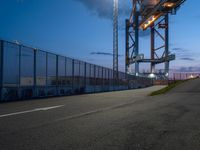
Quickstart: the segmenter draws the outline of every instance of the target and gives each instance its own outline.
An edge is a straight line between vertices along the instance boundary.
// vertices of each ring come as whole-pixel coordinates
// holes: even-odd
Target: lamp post
[[[113,10],[113,77],[114,79],[118,79],[118,0],[113,0],[114,5]]]

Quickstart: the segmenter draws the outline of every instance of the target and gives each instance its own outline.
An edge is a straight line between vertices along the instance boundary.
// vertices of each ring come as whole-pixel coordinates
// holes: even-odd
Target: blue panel
[[[96,66],[92,65],[90,67],[90,85],[94,86],[96,81],[95,80],[95,67]]]
[[[73,65],[72,67],[72,62],[73,60],[69,58],[67,58],[66,61],[66,76],[68,77],[72,77],[72,72],[73,70],[72,69]]]
[[[65,65],[65,57],[59,56],[58,59],[58,73],[59,77],[65,77],[65,68],[66,70]]]
[[[78,60],[74,60],[74,76],[79,77],[80,75],[80,62]]]
[[[66,61],[66,83],[68,86],[72,86],[73,76],[73,60],[69,58],[67,58]]]
[[[80,62],[80,77],[84,77],[85,75],[85,63],[84,62]]]
[[[46,56],[47,56],[46,52],[41,51],[37,51],[36,54],[36,85],[41,86],[46,86],[46,79],[47,69]]]
[[[23,86],[33,86],[34,82],[33,76],[34,74],[34,50],[30,48],[22,46],[21,49],[21,70],[20,68],[21,72],[20,74],[21,76],[20,81],[20,85]]]
[[[86,77],[89,78],[90,76],[90,64],[87,63],[86,66]]]
[[[47,85],[52,86],[52,85],[56,85],[56,55],[52,54],[49,54],[48,52],[47,67]]]
[[[101,78],[102,78],[102,67],[99,67],[98,71],[99,71],[98,77]]]
[[[94,65],[91,65],[90,77],[95,78],[95,69]]]
[[[4,51],[3,58],[4,56],[3,65],[4,63],[3,70],[3,84],[7,86],[18,86],[19,84],[19,46],[15,44],[6,42],[4,42]],[[11,72],[12,69],[12,74]]]
[[[79,89],[80,82],[79,84],[80,79],[79,81],[80,77],[80,62],[78,60],[74,60],[74,77],[73,84],[75,89],[76,87],[76,91],[78,87]]]
[[[65,64],[66,66],[66,61],[65,57],[59,56],[58,57],[58,84],[61,85],[65,85],[66,84],[65,81],[65,73],[66,68]]]
[[[80,76],[79,83],[81,88],[83,89],[85,85],[85,63],[84,62],[80,62]]]

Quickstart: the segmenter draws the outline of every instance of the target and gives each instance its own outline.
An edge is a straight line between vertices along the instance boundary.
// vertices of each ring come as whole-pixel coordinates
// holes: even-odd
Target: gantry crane
[[[134,69],[134,73],[136,76],[141,75],[145,75],[139,72],[139,63],[150,63],[151,68],[150,69],[149,77],[153,78],[156,76],[155,67],[158,64],[164,63],[164,72],[158,75],[163,78],[167,78],[169,74],[169,62],[176,59],[174,54],[170,54],[169,49],[169,14],[175,14],[180,7],[186,0],[132,0],[132,9],[130,18],[126,20],[126,61],[125,63],[126,73],[131,74],[130,68],[133,64]],[[148,29],[150,29],[151,44],[151,48],[150,50],[151,54],[151,58],[145,58],[144,55],[139,53],[139,31],[143,32]],[[164,43],[158,46],[156,41],[160,39]]]

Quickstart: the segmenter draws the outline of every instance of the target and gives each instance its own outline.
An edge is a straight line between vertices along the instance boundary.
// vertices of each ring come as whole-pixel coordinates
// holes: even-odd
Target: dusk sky
[[[113,0],[0,0],[0,38],[11,41],[17,40],[21,43],[66,56],[77,58],[92,63],[108,67],[112,67],[112,37],[113,33],[112,26],[112,12]],[[171,69],[179,69],[182,71],[200,71],[200,32],[199,28],[200,20],[200,9],[199,11],[200,1],[191,0],[187,0],[178,12],[176,16],[170,16],[170,50],[177,55],[177,59],[171,63]],[[125,22],[125,18],[129,18],[129,11],[131,7],[131,0],[120,0],[119,33],[119,52],[120,56],[119,59],[120,70],[124,70],[125,36],[124,26]],[[148,57],[150,52],[149,47],[149,37],[142,35],[140,45],[140,51],[145,54],[145,57]]]

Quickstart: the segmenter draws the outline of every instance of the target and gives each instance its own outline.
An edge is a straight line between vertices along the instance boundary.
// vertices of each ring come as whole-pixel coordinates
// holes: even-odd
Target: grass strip
[[[176,81],[172,83],[171,83],[166,87],[157,91],[155,91],[149,94],[149,96],[154,96],[164,94],[166,93],[177,86],[187,81],[188,80],[182,80],[180,81]]]

